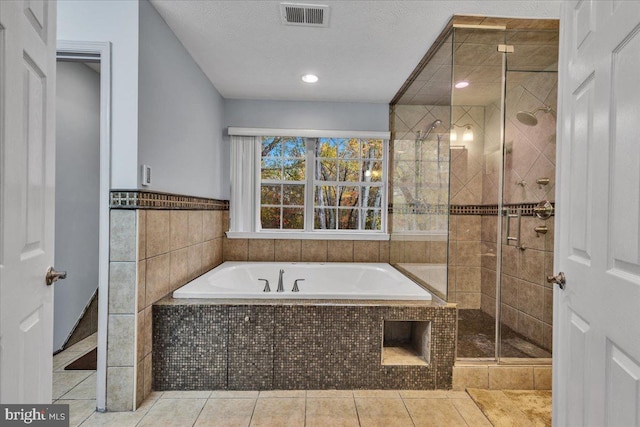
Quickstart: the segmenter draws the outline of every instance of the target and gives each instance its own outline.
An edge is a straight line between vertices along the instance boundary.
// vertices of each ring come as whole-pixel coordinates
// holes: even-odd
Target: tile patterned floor
[[[329,390],[257,391],[182,391],[154,392],[135,412],[113,413],[95,413],[95,382],[96,376],[94,371],[64,371],[64,366],[95,347],[95,335],[54,356],[54,403],[69,403],[71,415],[70,425],[83,427],[104,426],[125,427],[132,426],[172,427],[193,426],[198,427],[253,426],[311,426],[328,427],[351,426],[382,426],[386,427],[419,426],[492,426],[488,420],[466,392],[455,391],[369,390]]]

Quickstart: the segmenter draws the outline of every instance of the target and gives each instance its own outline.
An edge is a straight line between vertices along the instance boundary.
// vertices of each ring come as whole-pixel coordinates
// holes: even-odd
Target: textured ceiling
[[[354,102],[389,102],[419,62],[453,14],[474,14],[490,16],[538,18],[558,18],[560,6],[559,0],[509,1],[505,0],[445,1],[320,1],[306,0],[299,3],[325,4],[331,7],[329,28],[313,28],[281,25],[278,1],[208,1],[150,0],[224,98],[288,100],[312,100]],[[319,84],[311,85],[302,83],[300,77],[307,73],[316,73],[320,78]]]

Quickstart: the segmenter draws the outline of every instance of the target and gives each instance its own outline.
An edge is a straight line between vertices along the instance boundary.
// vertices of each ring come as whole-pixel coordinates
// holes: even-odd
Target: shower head
[[[436,127],[442,123],[443,122],[439,119],[437,119],[430,125],[429,129],[430,131],[434,129]]]
[[[421,141],[425,140],[434,129],[438,126],[442,124],[442,120],[438,119],[436,119],[423,132],[419,131],[417,133],[417,139]]]
[[[554,114],[554,110],[549,106],[543,106],[545,107],[540,107],[530,112],[528,111],[520,111],[516,114],[516,118],[523,124],[527,126],[533,126],[537,125],[538,121],[536,114],[541,111]]]

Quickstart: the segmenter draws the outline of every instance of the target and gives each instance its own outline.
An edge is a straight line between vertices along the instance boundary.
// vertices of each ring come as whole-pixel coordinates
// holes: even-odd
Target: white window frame
[[[234,145],[234,137],[254,137],[256,152],[254,157],[252,170],[242,170],[249,162],[244,161],[240,158],[232,158],[232,192],[230,212],[230,230],[226,232],[228,238],[279,239],[341,240],[389,240],[388,228],[388,200],[389,178],[388,171],[389,143],[390,133],[386,132],[320,130],[253,128],[228,127],[228,132]],[[260,222],[261,151],[257,149],[263,136],[291,136],[309,138],[344,138],[377,139],[383,140],[383,148],[382,165],[384,178],[380,187],[383,193],[381,204],[381,230],[313,230],[314,176],[307,168],[305,187],[305,230],[284,230],[262,229]],[[247,183],[242,183],[243,176],[253,181],[252,197],[244,197],[233,188],[241,185],[247,191]],[[251,226],[245,221],[235,220],[235,216],[241,218],[250,211],[254,219]],[[307,154],[305,166],[309,168],[308,161],[315,161],[315,155],[307,149]]]

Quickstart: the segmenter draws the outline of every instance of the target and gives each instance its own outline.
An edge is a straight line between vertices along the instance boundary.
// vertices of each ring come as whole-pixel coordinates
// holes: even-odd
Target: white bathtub
[[[385,300],[432,300],[431,294],[388,264],[380,263],[291,263],[269,262],[226,262],[174,291],[173,298],[196,298],[219,299],[229,298],[254,299],[348,299]],[[284,292],[277,292],[279,269],[284,270],[283,278]],[[264,282],[257,279],[268,279],[272,292],[263,292]],[[305,279],[298,282],[299,292],[292,292],[294,279]]]

